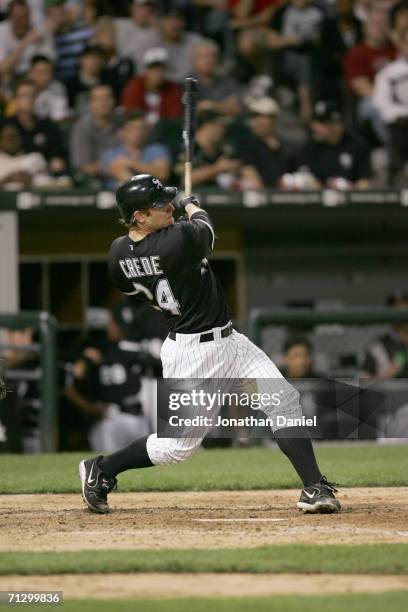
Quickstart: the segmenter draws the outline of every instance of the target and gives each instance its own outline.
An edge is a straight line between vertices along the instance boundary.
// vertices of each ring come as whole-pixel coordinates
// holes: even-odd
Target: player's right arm
[[[212,222],[207,212],[200,207],[198,199],[194,196],[190,196],[180,201],[179,206],[185,210],[188,218],[188,222],[183,224],[183,231],[185,238],[185,243],[188,249],[189,253],[199,260],[206,257],[209,251],[214,249],[214,245],[215,235]]]
[[[191,220],[191,216],[195,213],[198,212],[202,212],[202,209],[198,206],[193,203],[191,203],[186,206],[185,210],[187,214],[189,220]]]

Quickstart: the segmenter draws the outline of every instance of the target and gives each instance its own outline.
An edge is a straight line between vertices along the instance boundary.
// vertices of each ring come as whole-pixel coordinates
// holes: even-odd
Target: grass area
[[[259,598],[209,598],[149,600],[145,599],[121,600],[92,600],[64,601],[63,608],[64,612],[110,612],[119,608],[121,612],[206,612],[210,610],[218,612],[247,612],[252,609],[258,612],[322,612],[381,612],[400,612],[408,607],[408,592],[391,592],[375,594],[357,594],[295,597],[291,596],[283,596]],[[49,606],[35,606],[36,610],[49,610]]]
[[[336,545],[298,545],[280,545],[245,549],[159,550],[129,550],[65,551],[60,553],[51,551],[37,552],[20,551],[3,553],[0,558],[0,575],[19,574],[23,575],[34,574],[89,573],[171,572],[175,573],[232,572],[259,573],[333,573],[360,574],[364,573],[381,574],[408,574],[408,544]]]
[[[147,491],[192,490],[238,490],[290,488],[299,486],[299,481],[286,457],[278,449],[251,448],[247,449],[204,449],[182,464],[126,472],[120,476],[120,491],[143,490]],[[323,473],[343,486],[406,486],[408,482],[408,449],[406,445],[387,446],[350,444],[346,445],[316,447],[316,454]],[[79,492],[78,462],[90,453],[66,453],[43,455],[1,455],[0,493],[42,493],[49,492],[60,493]]]

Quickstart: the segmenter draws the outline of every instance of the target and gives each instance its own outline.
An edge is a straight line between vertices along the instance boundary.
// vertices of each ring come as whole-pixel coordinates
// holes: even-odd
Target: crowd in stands
[[[196,188],[247,189],[277,188],[286,189],[362,189],[408,184],[408,0],[0,0],[0,185],[4,188],[34,187],[66,188],[78,186],[111,189],[132,174],[148,172],[180,184],[182,163],[182,83],[188,75],[198,78],[197,126],[193,181]]]

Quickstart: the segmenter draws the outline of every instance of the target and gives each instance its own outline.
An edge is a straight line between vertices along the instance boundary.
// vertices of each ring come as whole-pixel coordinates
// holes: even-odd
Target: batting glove
[[[185,209],[188,204],[193,204],[196,206],[200,207],[200,203],[198,197],[194,195],[190,195],[190,196],[183,198],[177,202],[173,203],[176,209],[183,213],[185,212]]]

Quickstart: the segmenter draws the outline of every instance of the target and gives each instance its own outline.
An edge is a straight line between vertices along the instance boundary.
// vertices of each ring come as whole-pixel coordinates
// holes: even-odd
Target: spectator
[[[347,51],[355,45],[361,39],[361,27],[360,22],[353,13],[353,0],[336,0],[336,6],[334,15],[324,19],[321,25],[320,39],[316,55],[316,67],[319,79],[315,84],[319,99],[341,99],[343,95],[343,58]]]
[[[36,27],[41,26],[46,19],[46,16],[44,4],[44,0],[26,0],[27,6],[29,7],[30,15],[30,20],[33,26]],[[7,3],[10,4],[10,0],[6,0]]]
[[[47,12],[47,17],[52,26],[54,33],[54,40],[56,51],[55,77],[64,83],[75,77],[78,67],[80,55],[91,37],[93,32],[93,28],[82,21],[77,19],[75,11],[71,11],[68,4],[63,0],[46,0]]]
[[[364,35],[363,41],[359,43],[349,50],[344,59],[344,76],[351,92],[357,99],[357,119],[360,124],[369,123],[379,143],[384,144],[386,140],[385,126],[378,111],[373,104],[372,99],[375,75],[387,64],[395,58],[396,53],[395,48],[387,38],[387,15],[384,10],[373,8],[369,13],[363,27]]]
[[[228,25],[233,30],[248,30],[266,27],[270,22],[274,13],[283,2],[279,0],[228,0],[228,6],[231,16]]]
[[[80,17],[84,24],[94,28],[98,17],[98,0],[81,0],[79,3],[78,12],[75,17]]]
[[[279,178],[291,171],[291,159],[293,155],[291,148],[278,137],[276,127],[279,108],[275,100],[267,97],[256,99],[248,101],[250,136],[242,141],[241,152],[243,162],[253,174],[251,178],[251,187],[258,190],[268,187],[277,187]]]
[[[6,185],[27,188],[32,185],[33,177],[39,173],[45,171],[47,166],[45,159],[40,153],[33,153],[25,154],[21,152],[21,138],[18,129],[12,125],[5,124],[0,127],[0,186]]]
[[[129,4],[131,19],[116,19],[116,46],[119,57],[127,57],[131,59],[137,72],[142,71],[143,67],[142,61],[144,53],[150,48],[160,46],[160,36],[158,26],[156,11],[156,4],[155,0],[134,0]]]
[[[395,4],[390,11],[389,16],[390,35],[393,40],[395,36],[397,41],[399,36],[404,30],[408,29],[408,0],[401,0]]]
[[[113,452],[129,444],[137,438],[148,434],[148,428],[140,398],[141,383],[140,378],[144,368],[139,359],[140,353],[122,349],[107,336],[100,346],[86,346],[80,358],[73,364],[72,377],[65,389],[65,395],[87,419],[89,426],[88,435],[89,445],[92,450]]]
[[[394,323],[387,332],[382,335],[369,346],[363,362],[363,376],[378,380],[386,380],[392,378],[408,378],[408,322],[402,322],[400,323]],[[408,308],[408,292],[404,290],[398,289],[392,292],[387,299],[387,306],[398,311],[406,311]]]
[[[114,110],[115,103],[113,93],[109,86],[100,84],[91,88],[89,95],[89,112],[80,117],[74,125],[71,132],[70,147],[70,156],[72,169],[79,171],[89,178],[98,178],[100,174],[100,158],[106,150],[119,143],[117,136],[120,118]]]
[[[335,398],[329,396],[333,387],[319,380],[321,376],[314,368],[313,349],[311,343],[305,336],[297,335],[290,335],[284,343],[280,370],[284,377],[290,380],[297,379],[298,383],[294,382],[301,395],[302,407],[303,414],[308,418],[317,417],[317,427],[309,430],[312,435],[321,438],[337,438],[337,416],[335,408]]]
[[[203,40],[194,47],[192,60],[193,62],[194,75],[198,81],[198,101],[197,110],[213,110],[220,113],[232,116],[239,114],[241,110],[241,106],[239,100],[239,87],[237,82],[231,77],[223,77],[217,74],[220,59],[217,45],[212,40]]]
[[[357,19],[362,23],[364,23],[367,17],[369,11],[372,7],[372,0],[355,0],[354,3],[354,13]]]
[[[315,106],[313,120],[311,125],[312,135],[308,142],[300,152],[297,162],[298,168],[303,168],[310,172],[314,180],[314,188],[319,188],[326,185],[339,189],[353,188],[358,189],[368,189],[370,185],[371,170],[367,148],[363,142],[346,132],[342,113],[335,103],[320,100]]]
[[[197,32],[204,36],[212,39],[220,45],[224,56],[228,57],[232,54],[233,38],[232,32],[228,22],[228,4],[227,0],[192,0],[193,7],[192,20],[192,30]]]
[[[68,101],[66,89],[64,85],[53,78],[54,64],[47,56],[37,55],[32,58],[31,66],[28,75],[29,79],[35,87],[36,92],[34,110],[38,117],[44,119],[50,119],[54,121],[61,121],[67,119],[69,115]]]
[[[124,19],[129,17],[129,10],[132,0],[103,0],[103,3],[106,8],[105,13],[111,15],[115,17],[119,17]]]
[[[388,330],[372,342],[368,348],[363,361],[361,376],[368,379],[369,387],[374,388],[373,383],[395,379],[408,379],[408,322],[396,322],[391,325]],[[375,422],[377,437],[396,442],[408,441],[408,406],[406,400],[405,381],[401,390],[397,385],[379,386],[380,395],[376,398],[377,404],[370,400],[370,394],[364,403],[365,396],[362,397],[365,414],[372,415],[371,420]],[[390,308],[397,311],[406,312],[408,308],[408,294],[406,290],[396,289],[387,298],[386,305]],[[363,420],[368,421],[367,417]]]
[[[103,63],[102,78],[103,82],[110,85],[115,95],[116,100],[119,100],[124,87],[132,76],[134,71],[133,61],[128,57],[120,57],[116,48],[116,28],[114,20],[105,16],[99,18],[95,26],[93,41],[101,50],[103,58]]]
[[[247,83],[256,76],[267,75],[272,71],[271,53],[267,48],[268,27],[274,22],[276,15],[280,13],[281,6],[285,4],[285,0],[228,0],[228,5],[230,12],[230,18],[228,22],[228,27],[235,36],[235,52],[233,73],[241,83]]]
[[[122,106],[127,110],[139,110],[144,112],[147,123],[152,125],[162,118],[175,118],[180,117],[182,113],[181,90],[179,85],[165,78],[165,71],[168,54],[165,48],[160,47],[152,48],[145,52],[143,59],[144,70],[142,74],[132,78],[125,88],[122,97]]]
[[[142,113],[134,112],[127,117],[122,127],[117,133],[121,144],[106,151],[102,156],[100,164],[101,170],[104,177],[106,188],[114,189],[117,184],[135,174],[151,174],[166,182],[170,174],[171,161],[169,152],[164,145],[157,143],[147,143],[149,129]]]
[[[312,99],[311,64],[311,55],[318,43],[321,23],[324,16],[323,8],[309,0],[291,0],[290,4],[285,2],[281,8],[279,4],[269,29],[243,31],[238,40],[239,64],[244,60],[247,74],[244,80],[249,80],[255,74],[273,72],[275,84],[280,85],[288,85],[295,88],[298,97],[301,117],[307,124],[310,120]]]
[[[394,29],[394,39],[397,45],[399,54],[397,59],[390,63],[378,73],[375,81],[373,97],[373,103],[380,113],[382,120],[386,123],[389,139],[391,179],[401,180],[403,184],[407,184],[407,178],[404,174],[404,168],[408,161],[408,98],[407,94],[408,80],[408,28],[398,31]]]
[[[14,74],[21,75],[25,73],[29,68],[32,57],[37,54],[42,54],[53,59],[55,52],[52,38],[48,30],[48,22],[44,23],[36,29],[31,29],[29,9],[25,0],[12,0],[9,6],[7,19],[0,24],[0,77],[9,77]]]
[[[5,330],[4,342],[9,347],[3,352],[4,362],[4,368],[8,377],[8,382],[16,399],[16,417],[20,423],[22,439],[22,452],[31,454],[42,452],[39,424],[41,404],[40,397],[40,363],[38,351],[33,346],[36,339],[33,328],[29,327],[23,329]]]
[[[49,119],[41,119],[37,118],[34,112],[35,94],[35,87],[30,81],[21,81],[16,87],[14,104],[15,106],[15,115],[6,121],[18,128],[22,141],[22,148],[25,153],[37,152],[42,154],[47,161],[49,173],[55,175],[62,175],[66,169],[65,152],[63,146],[61,133],[57,124]]]
[[[269,74],[272,68],[271,55],[267,47],[282,48],[285,44],[278,32],[269,28],[281,27],[282,15],[286,8],[286,1],[275,1],[267,2],[263,0],[248,1],[244,0],[229,0],[228,4],[231,11],[231,18],[228,25],[236,34],[236,53],[234,71],[240,82],[247,82],[256,75]]]
[[[280,370],[285,378],[318,378],[319,376],[313,369],[312,347],[310,343],[305,337],[299,336],[290,336],[285,342],[283,347],[282,366]]]
[[[159,45],[164,46],[167,50],[169,55],[169,59],[167,67],[167,73],[168,77],[177,82],[181,82],[186,77],[192,74],[193,68],[192,61],[193,51],[198,42],[202,42],[202,37],[195,33],[185,31],[185,19],[183,11],[173,8],[169,8],[162,16],[160,20],[160,31],[161,33]]]
[[[192,181],[195,186],[211,186],[225,188],[240,188],[242,177],[242,160],[238,159],[233,150],[225,142],[226,127],[225,118],[211,110],[202,112],[198,116],[195,138],[195,151],[192,175]]]
[[[67,86],[70,108],[74,109],[78,115],[86,109],[88,103],[89,93],[92,87],[103,82],[102,74],[103,66],[103,54],[101,49],[94,45],[87,45],[80,54],[79,63],[79,68],[74,77],[67,82]]]
[[[371,10],[375,6],[384,10],[389,10],[392,5],[395,4],[395,0],[354,0],[354,13],[357,18],[363,25],[368,17]]]
[[[309,123],[312,115],[312,92],[311,53],[318,43],[321,24],[324,17],[324,13],[320,6],[309,0],[291,0],[287,10],[283,13],[281,31],[282,40],[274,43],[271,37],[270,42],[271,46],[288,47],[282,53],[282,61],[281,74],[278,78],[282,77],[288,79],[294,83],[299,100],[300,116],[305,123]]]

